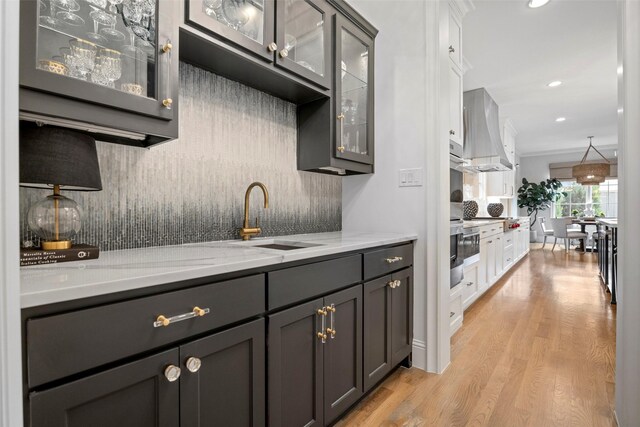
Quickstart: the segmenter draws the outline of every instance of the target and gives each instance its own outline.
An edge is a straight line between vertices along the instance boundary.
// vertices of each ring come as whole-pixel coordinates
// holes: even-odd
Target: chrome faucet
[[[257,235],[261,233],[261,229],[258,224],[258,217],[256,217],[256,222],[255,227],[249,227],[249,206],[250,194],[253,188],[257,186],[261,189],[264,195],[264,209],[268,208],[269,202],[269,195],[267,189],[265,185],[259,182],[252,182],[247,189],[245,194],[244,213],[244,219],[243,226],[240,230],[240,235],[242,238],[242,240],[249,240],[253,236]]]

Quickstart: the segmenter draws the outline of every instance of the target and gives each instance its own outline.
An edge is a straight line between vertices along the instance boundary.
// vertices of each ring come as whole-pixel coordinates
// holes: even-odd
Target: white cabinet
[[[513,231],[509,231],[504,233],[503,242],[503,271],[506,272],[511,268],[514,263],[515,256],[515,252],[514,237],[517,234]]]
[[[448,49],[449,57],[453,64],[457,66],[458,69],[462,69],[462,52],[461,48],[462,32],[460,21],[455,10],[450,7],[449,12],[449,45]]]
[[[504,234],[500,234],[502,235],[495,236],[495,273],[494,282],[502,275],[503,271],[503,252],[504,254],[503,238]]]
[[[463,308],[462,297],[463,299],[462,290],[462,285],[457,285],[452,291],[450,298],[450,302],[449,306],[450,310],[449,316],[450,322],[450,335],[452,335],[462,326],[463,320]]]
[[[449,139],[454,142],[462,146],[463,142],[463,79],[461,71],[455,66],[451,65],[449,68],[449,92],[450,98],[449,105],[450,109],[449,120],[450,127],[449,132]]]
[[[465,309],[472,303],[473,303],[478,296],[478,275],[480,262],[476,262],[476,263],[464,269],[464,278],[462,282],[462,299],[463,309]]]

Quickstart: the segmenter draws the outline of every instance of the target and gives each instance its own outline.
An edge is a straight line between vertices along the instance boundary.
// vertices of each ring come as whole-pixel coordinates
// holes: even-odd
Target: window
[[[567,196],[560,199],[555,203],[555,211],[556,217],[564,217],[577,215],[584,216],[586,211],[589,216],[594,215],[596,216],[617,217],[618,191],[618,179],[609,179],[600,185],[588,186],[583,186],[573,181],[562,181],[563,189],[567,192]]]

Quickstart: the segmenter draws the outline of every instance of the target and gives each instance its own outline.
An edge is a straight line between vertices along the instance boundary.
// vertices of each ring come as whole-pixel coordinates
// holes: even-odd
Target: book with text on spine
[[[20,253],[20,266],[29,266],[47,264],[76,261],[81,261],[99,258],[99,247],[82,244],[77,244],[68,249],[46,250],[38,248],[21,248]]]

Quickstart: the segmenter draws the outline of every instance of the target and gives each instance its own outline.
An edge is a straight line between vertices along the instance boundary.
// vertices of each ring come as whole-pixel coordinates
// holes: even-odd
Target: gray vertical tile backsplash
[[[258,215],[264,236],[341,230],[341,178],[298,171],[296,167],[296,112],[295,105],[182,62],[180,68],[181,82],[180,105],[180,139],[147,149],[98,142],[98,152],[104,189],[100,192],[62,192],[78,202],[84,213],[83,228],[75,241],[97,245],[103,250],[112,250],[199,242],[238,238],[238,229],[242,223],[245,188],[253,181],[261,181],[268,187],[271,199],[269,210],[262,209],[262,192],[255,188],[251,198],[251,224]],[[22,187],[20,197],[23,241],[32,239],[25,220],[28,207],[49,192]]]

